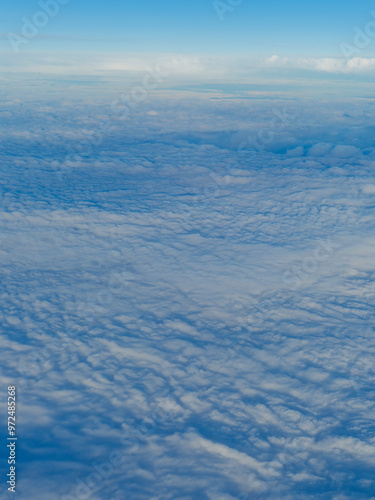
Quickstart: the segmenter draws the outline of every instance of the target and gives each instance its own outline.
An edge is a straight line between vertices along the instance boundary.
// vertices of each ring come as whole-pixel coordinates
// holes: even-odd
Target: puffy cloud
[[[308,155],[311,156],[316,156],[318,157],[327,155],[328,152],[332,149],[332,145],[330,144],[323,143],[319,143],[312,146],[309,150]]]
[[[331,153],[332,155],[333,156],[343,158],[350,158],[354,156],[357,156],[360,152],[360,150],[353,146],[339,145],[335,147],[334,147]]]

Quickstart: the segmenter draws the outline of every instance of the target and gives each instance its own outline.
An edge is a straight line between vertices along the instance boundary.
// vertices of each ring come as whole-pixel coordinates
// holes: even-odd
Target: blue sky
[[[187,2],[142,0],[135,2],[113,0],[109,3],[100,1],[72,0],[66,5],[62,5],[58,14],[41,29],[28,50],[71,50],[131,52],[166,52],[231,54],[257,53],[268,54],[330,56],[339,54],[339,42],[352,40],[354,26],[363,26],[371,19],[370,14],[373,4],[369,1],[364,1],[359,4],[349,1],[326,1],[306,2],[270,0],[264,2],[245,0],[223,15],[224,19],[220,20],[212,0],[194,0]],[[2,46],[5,50],[10,46],[5,35],[10,32],[19,33],[23,25],[22,16],[30,18],[40,9],[38,2],[21,0],[17,3],[7,0],[3,5],[0,23],[0,31],[3,35]]]

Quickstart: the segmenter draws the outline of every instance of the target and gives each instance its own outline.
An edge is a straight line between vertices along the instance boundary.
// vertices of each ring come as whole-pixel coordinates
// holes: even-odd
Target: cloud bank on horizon
[[[3,53],[2,62],[6,70],[3,75],[18,73],[49,74],[72,76],[99,76],[113,77],[135,73],[145,72],[151,67],[160,66],[172,78],[187,81],[207,82],[212,81],[225,81],[233,83],[264,80],[284,79],[319,78],[323,80],[329,76],[339,77],[344,75],[368,79],[375,74],[375,58],[359,56],[343,57],[292,57],[275,54],[268,56],[238,56],[186,54],[177,53],[151,54],[126,53],[122,54],[106,53],[78,53],[24,52],[15,57],[13,53]]]

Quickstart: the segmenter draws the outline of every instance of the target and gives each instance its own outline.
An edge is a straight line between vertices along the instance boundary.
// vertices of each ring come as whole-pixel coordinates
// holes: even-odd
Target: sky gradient
[[[232,1],[236,6],[230,6],[230,2],[197,1],[183,2],[141,0],[135,3],[115,0],[107,4],[100,1],[71,0],[59,7],[56,15],[49,16],[47,21],[40,20],[41,25],[35,34],[29,26],[32,34],[27,43],[20,45],[20,52],[47,51],[79,52],[94,53],[98,52],[119,53],[168,53],[200,56],[209,54],[214,56],[245,55],[270,57],[275,55],[292,58],[311,57],[343,57],[340,45],[344,43],[352,44],[356,27],[362,29],[375,18],[369,14],[373,8],[372,2],[366,0],[359,5],[349,1],[318,1],[313,4],[293,1],[280,2],[275,0],[264,2]],[[33,2],[22,0],[16,3],[7,0],[4,5],[0,25],[2,55],[0,61],[8,61],[9,52],[15,57],[9,38],[9,34],[22,35],[25,28],[25,19],[33,23],[33,18],[45,2]],[[371,35],[370,42],[361,47],[356,56],[368,57],[374,54],[374,41]],[[18,65],[16,57],[12,65]]]

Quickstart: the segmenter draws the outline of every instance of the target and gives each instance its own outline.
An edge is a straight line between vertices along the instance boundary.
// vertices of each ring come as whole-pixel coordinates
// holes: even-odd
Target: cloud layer
[[[63,52],[33,51],[28,48],[16,54],[11,50],[0,51],[0,62],[5,72],[42,74],[100,76],[108,77],[129,76],[137,72],[146,72],[148,68],[160,65],[169,74],[171,79],[176,80],[203,82],[211,81],[230,82],[242,82],[250,79],[260,81],[274,76],[273,71],[280,78],[292,80],[309,77],[324,79],[329,76],[355,76],[363,78],[373,76],[375,69],[375,61],[373,57],[355,53],[349,55],[345,53],[334,57],[293,57],[280,54],[266,55],[235,55],[164,53],[76,52]]]
[[[135,105],[127,121],[112,113],[108,92],[84,82],[74,87],[68,81],[57,100],[47,89],[43,97],[35,93],[26,99],[12,94],[2,107],[1,152],[2,297],[3,361],[0,376],[6,386],[10,380],[19,386],[20,479],[18,496],[22,500],[193,499],[369,499],[374,488],[375,443],[373,434],[374,330],[373,201],[374,191],[373,100],[355,100],[341,104],[295,99],[254,99],[218,88],[205,92],[175,90],[167,99],[162,91]],[[89,153],[59,176],[54,164],[62,165],[68,154],[77,153],[97,131],[100,120],[111,120],[112,128]]]

